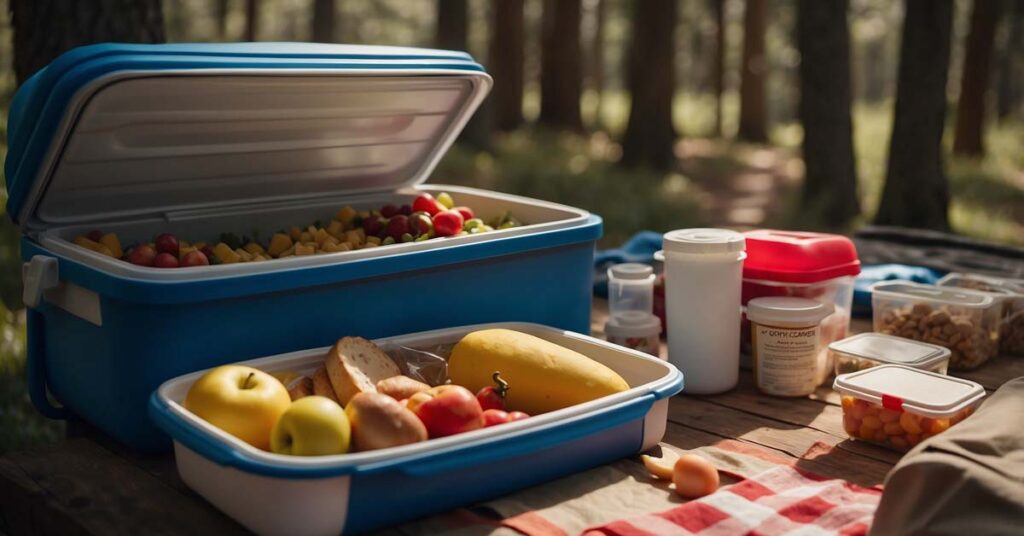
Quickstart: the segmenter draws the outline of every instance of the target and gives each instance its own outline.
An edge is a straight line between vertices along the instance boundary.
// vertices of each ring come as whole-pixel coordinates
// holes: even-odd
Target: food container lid
[[[816,325],[834,311],[834,305],[805,298],[789,297],[763,297],[750,300],[746,307],[746,317],[751,321],[759,324],[777,327],[807,327]]]
[[[899,280],[877,282],[870,287],[873,297],[910,300],[916,302],[924,302],[951,305],[968,308],[985,309],[1000,301],[1000,299],[991,293],[976,291],[954,287],[942,287]]]
[[[893,410],[905,409],[926,417],[937,418],[949,417],[970,406],[985,396],[984,388],[973,381],[934,373],[899,365],[889,365],[869,368],[865,370],[837,376],[834,382],[834,388],[841,394],[854,396]]]
[[[743,234],[727,229],[707,228],[678,229],[664,234],[663,241],[664,252],[674,252],[696,254],[715,254],[720,253],[743,252],[745,248],[745,240]]]
[[[648,265],[640,263],[622,263],[614,265],[608,269],[608,275],[610,278],[626,280],[645,280],[650,278],[654,273],[653,268]]]
[[[641,311],[624,311],[612,315],[606,323],[604,329],[606,335],[613,337],[644,337],[661,334],[661,323],[658,317],[652,314]]]
[[[860,264],[854,244],[848,237],[834,234],[772,230],[756,230],[745,233],[748,258],[744,261],[743,274],[744,279],[794,283],[814,283],[845,276],[857,276],[860,272]]]
[[[9,215],[17,222],[35,228],[146,216],[171,218],[180,211],[263,204],[366,192],[390,191],[424,182],[492,86],[490,77],[467,53],[410,48],[298,43],[145,44],[106,44],[81,47],[63,54],[21,86],[12,103],[8,130],[10,146],[5,165]]]
[[[938,363],[948,360],[951,354],[950,350],[941,346],[912,340],[891,335],[870,332],[856,335],[831,343],[828,348],[833,351],[885,364],[899,364],[921,369],[929,369]]]

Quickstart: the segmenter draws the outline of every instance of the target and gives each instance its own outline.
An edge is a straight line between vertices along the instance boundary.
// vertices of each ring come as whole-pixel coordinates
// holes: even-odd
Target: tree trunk
[[[953,7],[953,0],[906,0],[893,127],[890,144],[886,182],[875,222],[881,225],[892,225],[943,230],[949,230],[948,210],[949,200],[948,182],[943,169],[941,144],[946,110],[946,88],[948,73]]]
[[[712,89],[715,95],[715,111],[714,136],[721,137],[723,133],[723,97],[725,89],[725,68],[726,28],[724,5],[726,0],[710,0],[710,6],[714,16],[715,26],[715,44],[711,69],[712,79]]]
[[[468,13],[467,0],[437,0],[437,11],[435,41],[435,46],[442,49],[463,51],[467,50],[468,20]]]
[[[603,95],[605,84],[605,70],[604,66],[605,56],[605,28],[607,16],[608,0],[595,0],[594,6],[595,12],[594,31],[590,45],[590,85],[595,97],[594,110],[594,119],[593,128],[600,129],[603,124],[602,112],[603,108]]]
[[[214,17],[216,24],[217,34],[220,39],[226,38],[227,22],[229,11],[229,0],[216,0],[214,3]]]
[[[623,141],[623,164],[630,166],[646,166],[661,170],[672,169],[675,165],[674,145],[676,137],[673,125],[672,102],[675,91],[674,37],[676,22],[676,0],[643,0],[634,3],[633,32],[629,66],[629,87],[631,95],[631,106],[629,119]]]
[[[544,0],[541,57],[541,107],[538,121],[546,125],[576,131],[583,131],[580,109],[580,101],[582,80],[581,73],[580,21],[581,17],[581,0]]]
[[[520,127],[523,122],[523,105],[525,50],[525,33],[524,0],[503,0],[491,4],[493,11],[493,29],[489,46],[489,70],[495,83],[489,99],[492,106],[494,125],[499,131],[511,131]]]
[[[744,18],[744,36],[740,94],[740,115],[738,137],[742,140],[754,142],[767,142],[765,80],[767,68],[767,59],[765,55],[765,42],[767,7],[767,0],[747,0]]]
[[[859,209],[852,135],[849,31],[847,22],[848,0],[799,0],[797,6],[797,44],[801,54],[800,71],[800,98],[799,113],[804,131],[802,147],[806,171],[801,199],[802,209],[815,215],[812,220],[822,221],[833,227],[840,227],[859,213]]]
[[[972,10],[970,27],[961,77],[961,88],[957,112],[953,150],[955,154],[978,157],[984,156],[985,98],[989,85],[997,19],[998,19],[1000,2],[996,0],[974,0]]]
[[[251,42],[256,41],[259,28],[259,4],[258,0],[246,0],[246,16],[245,41]]]
[[[336,8],[334,0],[314,0],[311,27],[312,42],[330,43],[335,42],[336,20]]]
[[[1009,117],[1019,105],[1021,96],[1024,91],[1021,81],[1024,75],[1021,68],[1024,64],[1024,2],[1017,0],[1006,0],[1010,5],[1004,42],[1001,48],[998,70],[997,101],[996,110],[997,116],[1001,121]]]
[[[18,85],[62,53],[78,46],[109,41],[143,43],[157,43],[166,41],[161,0],[95,0],[87,2],[73,2],[58,0],[10,0],[9,5],[12,19],[14,68]]]

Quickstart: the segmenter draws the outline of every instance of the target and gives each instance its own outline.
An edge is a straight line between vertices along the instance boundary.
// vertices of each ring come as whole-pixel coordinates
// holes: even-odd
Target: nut
[[[960,369],[972,369],[979,366],[997,353],[998,332],[983,325],[980,318],[976,318],[969,312],[961,311],[946,305],[935,307],[922,303],[900,306],[885,303],[879,305],[885,312],[879,315],[875,330],[881,333],[893,335],[943,346],[951,350],[949,368]],[[1024,325],[1024,313],[1019,321]],[[1024,331],[1018,331],[1023,340]]]

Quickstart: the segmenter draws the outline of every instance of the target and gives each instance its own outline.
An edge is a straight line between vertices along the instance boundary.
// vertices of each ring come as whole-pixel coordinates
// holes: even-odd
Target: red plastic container
[[[846,237],[833,234],[772,230],[756,230],[745,233],[747,257],[743,271],[742,303],[744,307],[750,299],[772,296],[788,296],[808,298],[832,304],[836,311],[821,323],[821,348],[848,335],[854,277],[860,273],[860,262],[853,242]],[[743,315],[741,334],[741,346],[745,355],[750,353],[750,324]],[[819,383],[823,383],[834,369],[832,363],[819,363]],[[825,357],[829,352],[821,352]]]

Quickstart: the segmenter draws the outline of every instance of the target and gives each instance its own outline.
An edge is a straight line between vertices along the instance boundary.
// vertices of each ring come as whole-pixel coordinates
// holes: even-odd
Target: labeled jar
[[[949,349],[941,346],[890,335],[870,332],[856,335],[831,343],[828,347],[835,365],[835,375],[850,373],[885,364],[896,364],[946,375],[951,354]]]
[[[779,297],[755,298],[748,303],[746,315],[751,324],[752,366],[757,387],[766,394],[792,397],[809,395],[815,391],[823,371],[828,368],[827,348],[823,348],[821,325],[822,320],[834,312],[834,305],[805,298]]]
[[[650,314],[652,311],[654,286],[656,277],[651,266],[639,263],[624,263],[611,266],[608,270],[608,289],[609,311],[612,316],[622,312],[631,311],[637,311]]]
[[[660,357],[660,344],[661,322],[654,314],[637,311],[625,311],[611,316],[605,325],[604,330],[608,342]]]

